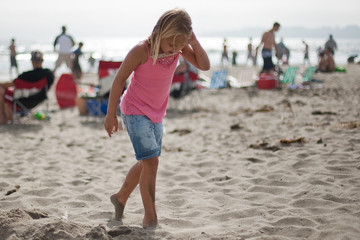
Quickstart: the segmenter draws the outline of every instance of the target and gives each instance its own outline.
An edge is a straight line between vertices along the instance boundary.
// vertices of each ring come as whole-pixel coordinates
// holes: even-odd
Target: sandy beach
[[[166,129],[157,180],[156,201],[159,226],[155,231],[142,229],[143,208],[139,190],[135,189],[126,206],[123,221],[114,221],[114,210],[109,197],[119,189],[129,169],[135,162],[134,153],[126,132],[121,130],[110,139],[103,128],[103,117],[80,116],[77,108],[59,110],[54,94],[54,86],[49,94],[49,104],[52,111],[50,121],[33,120],[24,124],[0,126],[0,240],[41,239],[67,240],[92,239],[317,239],[349,240],[360,239],[360,65],[346,65],[346,73],[317,73],[312,77],[317,80],[307,88],[272,90],[260,90],[253,88],[202,89],[179,100],[170,99],[168,113],[163,123]],[[229,74],[237,79],[245,71],[243,67],[232,67]],[[84,80],[90,80],[96,76],[86,75]],[[201,74],[211,77],[211,71]]]

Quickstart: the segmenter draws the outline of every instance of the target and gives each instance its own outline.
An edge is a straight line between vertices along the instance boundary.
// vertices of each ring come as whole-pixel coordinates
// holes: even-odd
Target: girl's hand
[[[196,43],[197,39],[195,34],[194,33],[193,31],[189,39],[189,44],[192,45],[195,43]]]
[[[106,115],[105,121],[104,123],[104,127],[107,132],[110,138],[113,133],[118,131],[118,120],[116,116],[117,115],[112,116]]]

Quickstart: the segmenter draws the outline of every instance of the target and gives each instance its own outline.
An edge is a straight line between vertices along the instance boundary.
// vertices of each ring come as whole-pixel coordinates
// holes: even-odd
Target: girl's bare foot
[[[157,227],[158,223],[157,217],[155,215],[155,219],[152,219],[148,220],[144,218],[143,221],[143,228],[146,229],[155,229]]]
[[[122,216],[123,216],[124,206],[123,204],[119,202],[115,194],[111,196],[110,199],[115,208],[115,220],[117,220],[117,221],[121,220]]]

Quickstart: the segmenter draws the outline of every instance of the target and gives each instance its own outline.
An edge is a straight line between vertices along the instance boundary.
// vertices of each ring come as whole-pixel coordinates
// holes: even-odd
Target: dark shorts
[[[10,56],[10,61],[11,67],[18,67],[17,63],[16,58],[15,56]]]
[[[272,58],[272,54],[271,50],[263,49],[262,52],[263,61],[264,63],[263,70],[269,70],[274,69],[275,65],[273,63]]]

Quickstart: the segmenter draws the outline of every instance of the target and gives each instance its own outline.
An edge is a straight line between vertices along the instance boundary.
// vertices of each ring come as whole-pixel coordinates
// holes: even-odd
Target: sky
[[[314,28],[325,27],[342,27],[360,24],[360,0],[354,0],[233,0],[160,0],[104,0],[100,1],[84,0],[63,0],[59,1],[49,0],[5,0],[0,3],[0,40],[7,40],[13,37],[20,39],[47,39],[53,39],[61,30],[61,25],[66,25],[69,34],[80,37],[111,37],[148,36],[156,22],[163,12],[174,7],[181,7],[188,11],[193,21],[194,32],[198,35],[210,32],[236,30],[254,27],[260,27],[267,31],[275,21],[281,22],[281,26]]]

